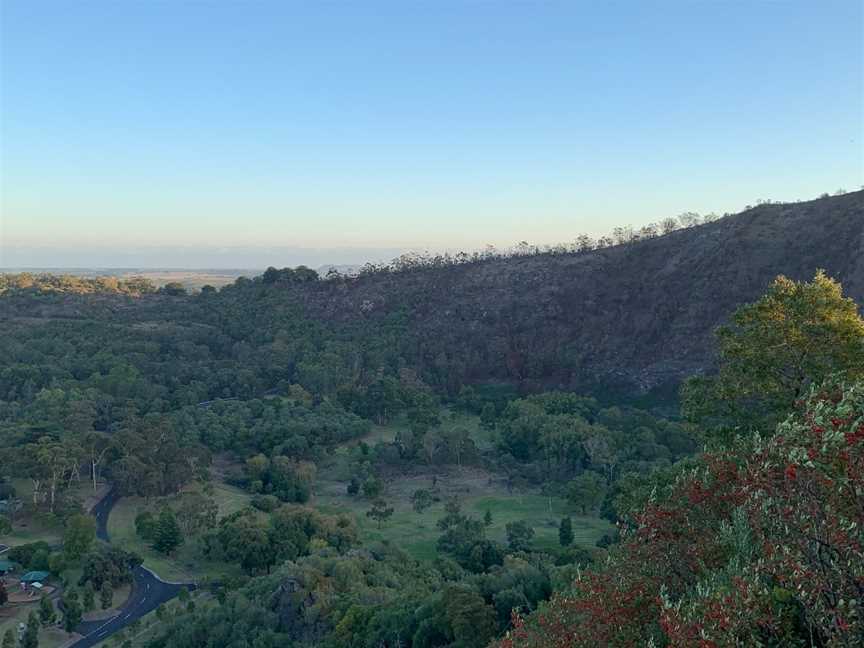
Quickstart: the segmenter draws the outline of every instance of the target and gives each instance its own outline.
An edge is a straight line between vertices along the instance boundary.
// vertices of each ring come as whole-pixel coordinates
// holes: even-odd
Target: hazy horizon
[[[862,137],[862,6],[859,2],[709,3],[375,3],[371,5],[276,3],[62,3],[9,0],[0,5],[2,95],[0,101],[0,265],[150,265],[220,265],[226,248],[243,249],[227,266],[247,264],[247,249],[261,252],[260,267],[272,264],[267,249],[293,250],[282,266],[319,258],[308,250],[353,250],[344,257],[360,263],[383,250],[460,249],[567,241],[582,233],[597,236],[627,223],[636,227],[687,211],[732,213],[760,199],[797,200],[864,184]]]
[[[0,254],[0,270],[19,269],[117,269],[262,270],[269,266],[282,267],[304,265],[315,268],[327,265],[361,265],[368,262],[388,262],[407,250],[396,248],[336,248],[322,249],[281,246],[259,247],[255,246],[217,247],[154,246],[148,247],[119,247],[114,249],[94,248],[86,246],[62,248],[47,246],[9,248]]]

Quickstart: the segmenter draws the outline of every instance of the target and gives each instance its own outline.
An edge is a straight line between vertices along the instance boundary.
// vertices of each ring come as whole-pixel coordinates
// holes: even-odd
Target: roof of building
[[[43,571],[31,571],[21,576],[20,581],[25,583],[30,582],[40,582],[45,580],[50,576],[49,572]]]
[[[6,560],[0,560],[0,572],[7,572],[15,570],[15,565],[12,561]]]

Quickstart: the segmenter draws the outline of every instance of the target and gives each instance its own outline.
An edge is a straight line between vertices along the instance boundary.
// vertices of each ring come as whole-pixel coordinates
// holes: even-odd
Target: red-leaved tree
[[[749,645],[851,647],[864,645],[864,421],[864,382],[848,384],[830,380],[797,404],[798,409],[769,438],[751,437],[737,441],[730,449],[701,456],[699,467],[682,474],[670,489],[647,504],[604,566],[581,575],[567,592],[561,593],[527,619],[516,616],[513,630],[498,644],[500,648],[545,648],[664,645],[709,648]]]

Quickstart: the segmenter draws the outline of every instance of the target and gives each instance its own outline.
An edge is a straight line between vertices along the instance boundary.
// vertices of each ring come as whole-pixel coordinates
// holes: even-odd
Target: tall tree
[[[95,591],[92,583],[88,581],[84,586],[82,592],[82,608],[84,612],[91,612],[95,606]]]
[[[576,505],[581,507],[583,515],[589,511],[598,508],[603,500],[606,490],[606,483],[602,476],[595,472],[591,471],[586,471],[570,482],[568,493],[568,499]]]
[[[379,499],[372,503],[373,504],[371,509],[365,514],[369,517],[375,520],[379,529],[381,529],[384,522],[390,518],[393,515],[394,511],[393,507],[388,506],[383,500]]]
[[[433,501],[433,496],[427,489],[416,489],[411,497],[412,505],[414,511],[420,514],[432,505]]]
[[[68,632],[73,632],[81,622],[83,614],[82,606],[77,593],[73,590],[69,590],[62,599],[63,603],[64,619],[63,618],[64,629]]]
[[[572,528],[572,522],[570,516],[566,516],[561,519],[559,530],[559,544],[563,547],[568,547],[574,542],[574,536]]]
[[[100,599],[101,609],[104,610],[108,609],[112,606],[113,602],[113,591],[111,585],[107,582],[103,582],[100,592]]]
[[[487,645],[494,636],[496,628],[496,617],[494,609],[484,601],[483,597],[476,592],[464,586],[449,586],[444,593],[444,601],[446,616],[456,641],[451,645],[463,648],[480,648]]]
[[[806,392],[810,384],[820,383],[833,373],[842,372],[851,380],[864,375],[864,322],[854,301],[843,296],[841,285],[820,271],[811,282],[796,282],[781,276],[776,279],[764,297],[737,310],[730,324],[720,327],[717,332],[720,366],[718,375],[689,379],[682,389],[683,412],[691,420],[719,434],[737,428],[771,430]]]
[[[63,550],[67,557],[72,560],[77,559],[89,550],[96,536],[96,520],[90,515],[77,514],[72,516],[67,520],[63,537]]]
[[[178,523],[173,512],[169,507],[166,507],[160,512],[155,530],[153,548],[165,554],[170,554],[179,546],[183,543],[183,535]]]
[[[39,640],[40,621],[35,611],[31,611],[28,617],[27,625],[21,640],[21,644],[22,648],[38,648]]]
[[[490,509],[487,508],[484,514],[483,522],[485,527],[491,527],[493,523],[493,517]]]
[[[531,543],[535,533],[533,528],[524,521],[519,521],[507,523],[505,527],[508,544],[511,551],[529,551],[531,547]]]
[[[46,627],[53,624],[56,620],[56,614],[54,606],[51,600],[47,595],[43,595],[40,601],[39,616],[42,625]]]
[[[82,446],[86,453],[87,459],[90,469],[90,475],[94,494],[97,490],[97,486],[100,466],[103,462],[112,446],[110,438],[107,434],[101,432],[90,430],[84,434],[82,441]]]

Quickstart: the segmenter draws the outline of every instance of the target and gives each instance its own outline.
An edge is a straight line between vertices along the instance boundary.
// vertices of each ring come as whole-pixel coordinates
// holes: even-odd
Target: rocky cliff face
[[[714,222],[661,237],[588,253],[507,258],[467,265],[365,277],[346,284],[323,282],[313,289],[291,288],[311,316],[330,321],[368,320],[373,325],[396,311],[407,314],[418,366],[427,374],[445,366],[467,381],[502,380],[528,387],[555,386],[574,388],[617,385],[628,391],[644,392],[708,369],[713,361],[713,330],[741,304],[758,298],[779,273],[794,279],[810,279],[820,267],[844,284],[845,293],[864,305],[864,191],[802,203],[764,205]]]

